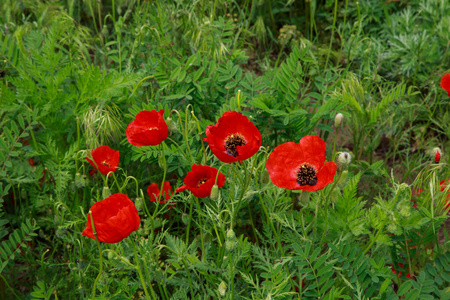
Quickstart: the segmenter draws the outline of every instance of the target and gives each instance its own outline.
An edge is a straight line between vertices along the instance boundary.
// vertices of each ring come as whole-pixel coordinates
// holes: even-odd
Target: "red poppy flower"
[[[121,193],[117,193],[111,195],[105,199],[94,204],[90,209],[93,217],[98,239],[100,242],[111,243],[117,243],[123,240],[139,227],[140,223],[140,218],[133,202],[129,199],[127,195]],[[82,233],[85,236],[95,239],[92,229],[91,220],[89,214],[88,216],[86,227]]]
[[[85,157],[91,165],[105,175],[112,171],[115,172],[119,163],[119,151],[114,150],[107,146],[100,146],[92,151],[92,157],[94,161],[87,157]]]
[[[131,122],[128,126],[126,130],[127,139],[132,145],[140,147],[141,146],[154,146],[159,144],[167,138],[168,134],[168,128],[166,123],[163,117],[164,110],[156,111],[157,110],[147,111],[143,110],[137,114],[135,120]]]
[[[443,180],[440,182],[441,192],[442,192],[446,189],[447,185],[448,184],[450,183],[450,179],[446,179],[448,180]],[[447,211],[450,207],[450,191],[447,195],[446,199],[445,208]]]
[[[259,149],[262,143],[262,138],[260,133],[256,126],[245,116],[243,114],[233,111],[227,111],[219,119],[217,124],[213,125],[208,125],[206,129],[206,135],[208,137],[203,140],[209,143],[209,147],[214,154],[221,162],[230,163],[237,161],[242,161],[247,159],[254,155]]]
[[[89,171],[89,174],[92,178],[97,172],[97,170],[93,169],[94,170]]]
[[[34,159],[30,158],[29,159],[29,165],[33,167],[35,164],[35,163]]]
[[[441,87],[447,92],[449,97],[450,97],[450,72],[449,74],[445,74],[442,78],[440,84]]]
[[[337,167],[334,162],[329,162],[325,163],[325,152],[326,148],[325,143],[322,139],[316,136],[306,136],[301,139],[299,143],[289,142],[280,145],[276,147],[267,160],[266,165],[271,181],[278,187],[294,190],[315,191],[322,189],[327,185],[333,182]]]
[[[435,157],[435,163],[439,163],[441,156],[439,150],[436,150]]]
[[[160,189],[158,184],[154,183],[151,183],[147,189],[147,193],[149,194],[151,203],[152,202],[157,202],[157,200],[160,196]],[[160,200],[160,203],[164,203],[171,198],[171,194],[169,192],[172,188],[170,182],[165,181],[163,185],[163,194]]]
[[[193,193],[195,197],[201,198],[205,198],[211,194],[211,190],[215,182],[218,170],[216,168],[208,166],[194,164],[192,167],[192,171],[188,173],[184,180],[185,185],[180,187],[175,190],[176,193],[183,192],[186,188]],[[220,172],[217,180],[217,184],[219,188],[223,186],[225,182],[225,176]]]

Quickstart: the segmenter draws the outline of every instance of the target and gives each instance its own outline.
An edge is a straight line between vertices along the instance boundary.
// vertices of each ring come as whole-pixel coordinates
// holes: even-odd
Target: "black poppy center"
[[[242,135],[241,135],[237,133],[236,134],[232,134],[226,138],[225,143],[225,147],[227,154],[232,155],[230,156],[236,157],[238,156],[238,152],[236,148],[238,146],[242,146],[246,144],[246,142]]]
[[[313,186],[317,184],[317,180],[316,171],[313,167],[308,164],[302,164],[299,168],[297,172],[297,183],[301,186],[310,185],[308,186]]]
[[[107,167],[111,167],[110,166],[109,162],[105,161],[103,161],[102,164],[103,165]]]
[[[197,189],[198,188],[203,184],[207,182],[208,178],[203,178],[200,180],[199,181],[197,185]]]

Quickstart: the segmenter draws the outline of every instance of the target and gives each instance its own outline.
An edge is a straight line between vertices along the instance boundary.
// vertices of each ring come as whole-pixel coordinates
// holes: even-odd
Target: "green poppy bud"
[[[235,234],[232,228],[230,228],[227,232],[226,236],[227,240],[226,241],[225,246],[228,251],[233,251],[235,247]]]
[[[219,197],[219,188],[217,184],[214,184],[211,190],[210,198],[213,200],[217,200]]]
[[[336,113],[335,120],[335,128],[338,128],[340,125],[342,121],[344,116],[343,115],[342,113],[338,113],[337,115]]]
[[[104,199],[108,198],[111,194],[111,192],[109,188],[110,187],[105,186],[103,189],[102,194],[102,198]]]
[[[189,221],[189,215],[185,213],[184,213],[181,218],[182,221],[184,225],[188,225]]]
[[[220,296],[223,296],[221,297],[225,296],[227,288],[227,287],[224,281],[222,281],[219,285],[218,289]]]
[[[176,132],[178,130],[177,127],[176,123],[175,123],[171,117],[169,117],[166,119],[166,123],[168,127],[168,130],[172,132]]]
[[[142,198],[138,198],[140,197],[136,198],[135,202],[135,206],[138,212],[142,210]]]

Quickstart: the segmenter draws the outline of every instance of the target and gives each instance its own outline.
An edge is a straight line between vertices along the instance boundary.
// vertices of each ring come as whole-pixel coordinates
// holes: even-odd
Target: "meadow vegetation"
[[[446,0],[333,0],[109,0],[1,0],[0,13],[0,299],[440,299],[450,299],[450,240],[449,236],[450,180],[450,80],[443,75],[450,73],[450,2]]]

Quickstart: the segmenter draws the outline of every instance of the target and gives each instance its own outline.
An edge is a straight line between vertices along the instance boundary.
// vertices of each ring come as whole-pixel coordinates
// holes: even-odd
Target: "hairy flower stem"
[[[103,270],[102,253],[102,252],[99,240],[98,239],[96,231],[92,214],[92,211],[89,211],[93,233],[94,236],[98,247],[99,253],[99,265],[100,263],[99,273],[94,282],[92,297],[92,299],[95,299],[96,289],[97,283],[101,275]]]
[[[191,276],[188,268],[186,263],[184,259],[182,261],[185,268],[186,273],[187,273],[189,284],[191,295],[191,299],[195,298],[194,297],[194,294],[192,284]]]
[[[191,223],[192,215],[193,205],[193,201],[191,201],[189,212],[189,216],[187,228],[186,233],[186,243],[188,246],[189,242],[189,234]]]
[[[202,226],[203,228],[203,223],[201,213],[200,214],[201,210],[199,203],[198,198],[194,196],[194,197],[198,211],[200,233],[202,248],[202,260],[206,259],[205,258],[205,253],[204,240]]]
[[[150,299],[146,286],[145,281],[143,277],[142,271],[141,271],[138,259],[136,247],[135,243],[133,243],[134,254],[135,258],[136,264],[135,268],[137,269],[141,282],[142,285],[146,296],[146,299]],[[150,287],[152,294],[153,299],[157,299],[151,284],[150,283]]]

